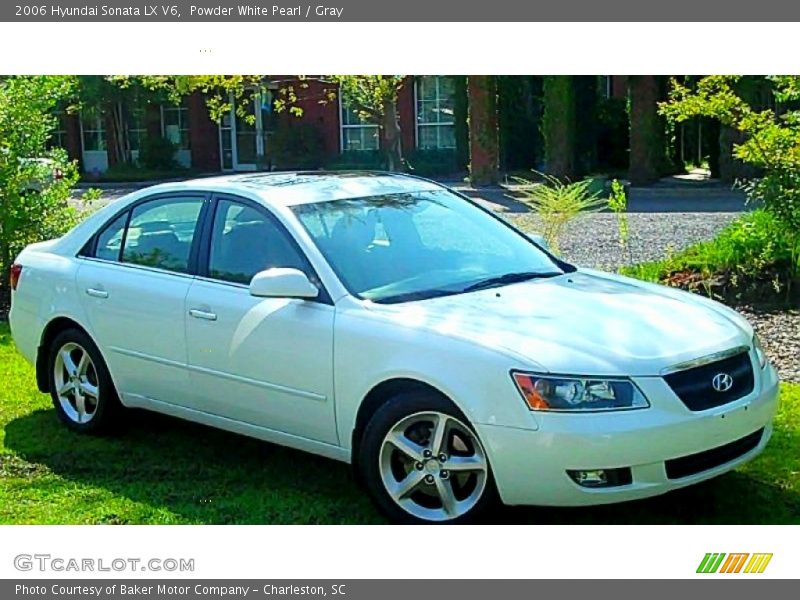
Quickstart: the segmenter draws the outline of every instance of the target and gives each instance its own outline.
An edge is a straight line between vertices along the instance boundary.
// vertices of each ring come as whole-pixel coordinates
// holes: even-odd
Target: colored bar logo
[[[723,573],[727,574],[740,573],[763,573],[773,556],[773,553],[732,553],[728,554],[724,553],[706,553],[696,570],[697,573]]]

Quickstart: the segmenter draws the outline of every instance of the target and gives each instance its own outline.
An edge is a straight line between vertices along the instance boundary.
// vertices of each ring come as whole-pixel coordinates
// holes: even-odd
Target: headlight
[[[599,411],[636,409],[648,407],[649,403],[641,392],[629,379],[600,379],[576,377],[557,377],[518,372],[512,372],[512,376],[520,393],[530,409],[538,411]]]
[[[757,335],[754,333],[752,341],[753,347],[759,362],[760,368],[763,369],[766,367],[768,360],[767,356],[765,352]]]

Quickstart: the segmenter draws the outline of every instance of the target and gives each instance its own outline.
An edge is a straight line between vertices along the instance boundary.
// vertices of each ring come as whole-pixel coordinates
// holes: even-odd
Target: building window
[[[456,147],[455,139],[454,114],[455,92],[453,78],[441,76],[421,76],[416,79],[416,111],[417,133],[417,147],[421,149],[452,149]]]
[[[66,148],[67,124],[66,126],[67,116],[65,110],[57,110],[54,115],[56,119],[56,127],[52,133],[47,147],[54,148]]]
[[[84,152],[95,151],[105,151],[106,147],[105,126],[102,111],[96,107],[88,107],[81,112],[82,143]]]
[[[130,149],[133,152],[140,152],[147,136],[146,119],[146,104],[135,100],[128,116],[128,134]]]
[[[343,152],[352,151],[374,151],[379,149],[379,129],[378,125],[368,122],[359,116],[358,112],[352,109],[349,109],[340,103],[341,125],[341,148]]]
[[[613,80],[613,76],[605,75],[600,76],[601,80],[601,88],[603,92],[605,98],[612,98],[614,95]]]
[[[180,150],[190,150],[190,143],[188,109],[184,102],[180,105],[162,105],[162,116],[163,136],[171,142]]]

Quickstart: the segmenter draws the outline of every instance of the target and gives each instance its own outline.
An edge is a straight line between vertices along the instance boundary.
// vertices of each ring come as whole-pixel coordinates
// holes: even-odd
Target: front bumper
[[[755,388],[751,394],[728,404],[700,412],[691,412],[660,377],[645,377],[633,379],[651,403],[649,409],[588,414],[538,413],[536,419],[538,429],[479,424],[476,428],[488,454],[501,499],[508,505],[578,506],[612,503],[654,496],[718,476],[752,459],[764,449],[772,433],[772,422],[778,405],[778,378],[773,367],[769,365],[763,370],[757,370]],[[723,463],[686,476],[668,478],[666,462],[726,446],[763,429],[763,433],[755,446]],[[626,485],[602,488],[589,488],[578,485],[567,474],[567,470],[592,470],[630,467],[633,482]]]

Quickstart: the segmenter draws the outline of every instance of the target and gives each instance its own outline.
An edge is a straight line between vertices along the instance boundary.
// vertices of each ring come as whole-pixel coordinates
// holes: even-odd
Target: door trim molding
[[[184,369],[189,371],[247,384],[321,402],[327,402],[327,396],[308,391],[232,374],[194,365],[189,365],[184,363],[110,345],[109,350],[115,353],[151,362]]]
[[[284,446],[319,455],[349,464],[352,458],[350,449],[341,446],[291,434],[219,415],[156,400],[136,394],[124,394],[124,399],[126,406],[148,409],[157,412],[188,420]]]

